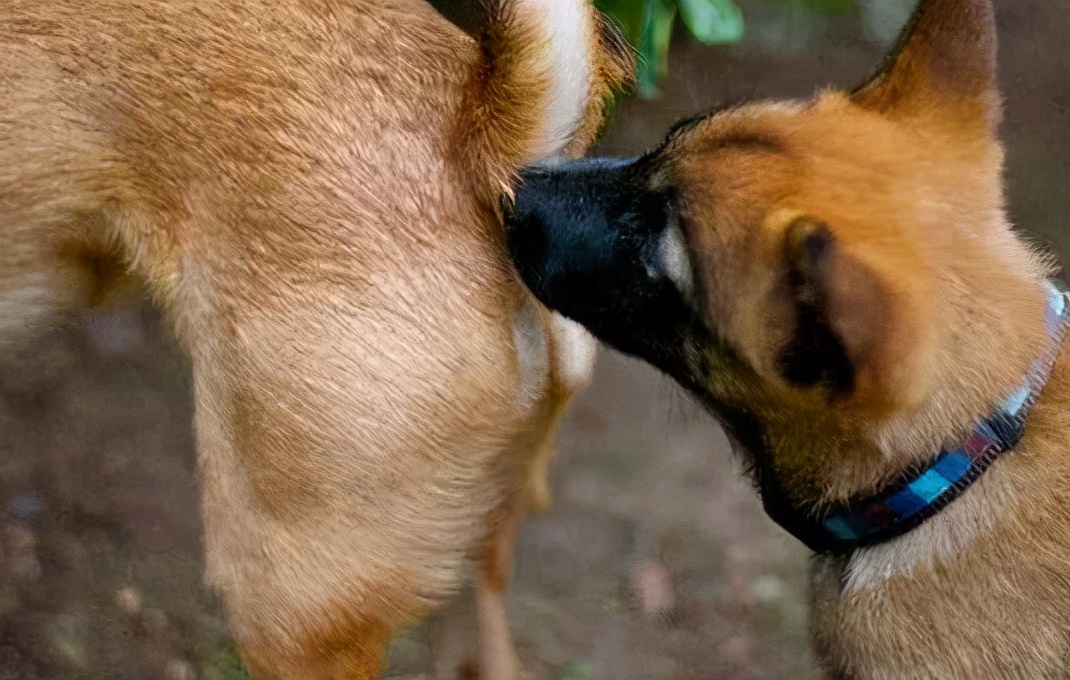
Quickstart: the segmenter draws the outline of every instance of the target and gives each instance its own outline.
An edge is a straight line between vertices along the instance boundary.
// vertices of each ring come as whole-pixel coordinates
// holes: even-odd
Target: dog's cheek
[[[682,296],[686,299],[692,298],[694,293],[694,274],[684,237],[678,225],[673,224],[667,227],[657,239],[657,261],[660,273],[673,283]]]

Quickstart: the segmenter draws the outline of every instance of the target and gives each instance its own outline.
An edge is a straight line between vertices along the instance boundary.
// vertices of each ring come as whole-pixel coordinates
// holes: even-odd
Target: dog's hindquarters
[[[483,656],[484,676],[508,679],[516,670],[504,617],[504,582],[531,472],[542,468],[550,429],[586,369],[581,360],[568,376],[538,354],[558,347],[548,312],[533,305],[511,273],[490,199],[520,164],[586,141],[599,122],[604,66],[582,68],[589,82],[557,87],[543,55],[555,53],[555,40],[595,35],[557,32],[559,16],[591,18],[586,3],[515,0],[483,53],[421,3],[348,3],[326,27],[299,3],[274,5],[268,14],[238,3],[160,6],[153,15],[119,0],[48,5],[16,0],[0,9],[0,45],[22,45],[24,57],[1,55],[3,90],[0,131],[0,310],[42,318],[49,308],[92,302],[103,271],[131,269],[158,299],[192,359],[208,578],[220,590],[242,654],[257,677],[376,677],[385,641],[396,626],[438,605],[458,588],[465,558],[483,556],[481,626],[494,649]],[[546,336],[521,358],[517,328]],[[477,144],[458,143],[465,119]],[[486,80],[487,69],[512,63],[516,76],[505,70]],[[499,89],[521,107],[499,107]],[[551,102],[574,112],[551,116]]]

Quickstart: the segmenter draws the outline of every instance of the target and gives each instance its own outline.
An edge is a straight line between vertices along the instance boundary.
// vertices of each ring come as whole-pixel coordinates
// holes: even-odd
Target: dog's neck
[[[1045,387],[1070,322],[1070,303],[1062,287],[1050,281],[1047,285],[1047,311],[1048,341],[1046,349],[1035,359],[1020,384],[995,407],[990,415],[974,425],[958,445],[940,450],[923,463],[905,471],[874,492],[854,497],[843,503],[826,504],[810,509],[800,509],[780,485],[780,477],[771,470],[759,470],[759,480],[766,509],[771,517],[816,552],[826,554],[846,554],[860,548],[882,543],[914,530],[949,506],[980,478],[998,457],[1012,450],[1023,435],[1032,406]]]

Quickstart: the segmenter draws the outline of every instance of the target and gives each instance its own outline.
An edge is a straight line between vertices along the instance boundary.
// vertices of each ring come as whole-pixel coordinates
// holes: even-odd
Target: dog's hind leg
[[[494,536],[480,565],[476,582],[475,600],[477,619],[479,626],[481,678],[500,678],[508,680],[519,680],[521,671],[507,616],[506,597],[512,570],[514,550],[518,532],[525,515],[523,508],[510,506],[503,514],[498,523]]]
[[[520,166],[557,157],[581,155],[594,139],[602,123],[604,102],[612,90],[631,79],[632,56],[609,22],[594,9],[588,0],[500,0],[490,3],[489,22],[481,37],[483,59],[469,81],[468,101],[458,121],[464,146],[455,154],[475,179],[477,194],[490,189],[489,200],[509,190],[513,171]],[[543,381],[550,376],[543,430],[534,434],[526,449],[515,453],[525,464],[522,484],[505,503],[480,561],[475,591],[475,611],[479,636],[478,669],[474,662],[438,664],[437,676],[443,680],[517,680],[521,672],[507,618],[506,597],[517,534],[526,512],[544,509],[549,503],[546,477],[554,449],[557,425],[572,394],[584,387],[593,370],[594,342],[581,327],[541,311],[537,320],[517,318],[527,337],[543,337],[543,344],[517,345],[519,363]],[[542,351],[543,357],[525,356]]]
[[[544,476],[553,451],[551,435],[533,460],[527,487],[498,512],[492,533],[479,554],[474,588],[469,589],[439,617],[434,636],[436,680],[519,680],[525,676],[517,654],[508,618],[507,599],[512,573],[515,547],[520,527],[530,511],[543,509],[549,502]],[[528,449],[517,453],[526,457],[532,452]]]
[[[444,676],[452,680],[466,680],[470,678],[516,680],[523,676],[508,621],[506,604],[519,528],[528,514],[546,510],[551,502],[548,479],[549,465],[556,451],[556,440],[560,422],[573,395],[585,388],[592,377],[596,350],[595,341],[581,328],[556,315],[542,315],[548,323],[544,332],[545,348],[544,360],[550,369],[551,386],[545,409],[544,426],[521,453],[527,465],[523,487],[515,491],[510,503],[503,507],[479,563],[474,596],[479,643],[479,672],[460,665],[455,675]]]

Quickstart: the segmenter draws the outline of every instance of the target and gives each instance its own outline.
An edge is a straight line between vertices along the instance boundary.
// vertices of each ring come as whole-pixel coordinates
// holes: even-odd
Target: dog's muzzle
[[[674,201],[669,191],[651,189],[652,162],[646,157],[635,159],[584,159],[566,162],[550,167],[534,167],[523,171],[513,199],[502,204],[510,254],[523,281],[542,303],[581,324],[607,344],[663,367],[679,353],[683,329],[695,321],[689,302],[665,272],[662,244],[665,231],[675,224]]]

